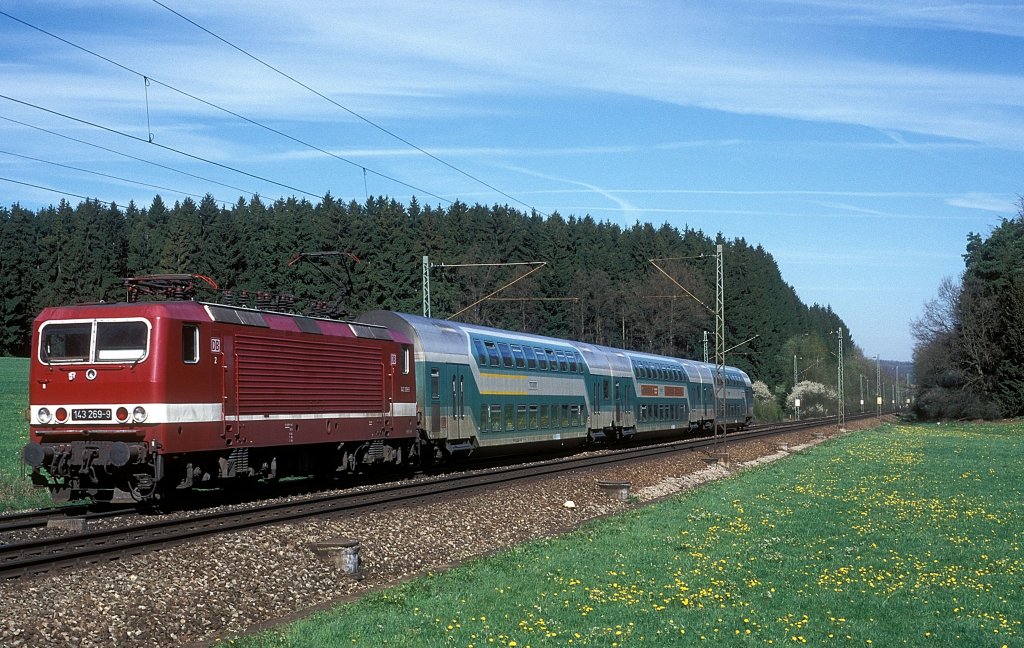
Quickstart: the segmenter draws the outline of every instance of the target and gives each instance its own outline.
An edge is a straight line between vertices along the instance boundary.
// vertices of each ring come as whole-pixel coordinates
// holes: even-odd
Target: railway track
[[[51,526],[56,522],[68,520],[85,520],[87,525],[89,521],[110,518],[134,513],[136,509],[131,506],[118,507],[102,510],[98,510],[88,504],[76,505],[10,513],[0,515],[0,534]]]
[[[491,489],[514,482],[594,467],[640,460],[683,451],[703,451],[723,449],[722,438],[705,437],[623,449],[589,456],[561,458],[527,465],[506,466],[473,472],[454,473],[413,482],[391,483],[355,491],[344,491],[318,495],[298,501],[281,501],[197,514],[186,518],[158,519],[144,523],[0,545],[0,578],[16,578],[46,573],[61,568],[99,563],[166,547],[217,534],[320,516],[354,515],[362,512],[386,510],[425,500],[468,494],[476,490]],[[728,435],[725,444],[807,429],[835,425],[835,418],[756,428]],[[64,509],[47,510],[0,517],[0,530],[9,529],[4,523],[29,525],[60,515],[69,517]],[[83,513],[84,517],[117,514],[112,511],[103,513]]]

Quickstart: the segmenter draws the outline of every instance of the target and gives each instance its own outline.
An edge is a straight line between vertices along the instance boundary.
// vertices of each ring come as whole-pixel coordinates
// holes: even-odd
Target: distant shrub
[[[913,409],[915,415],[919,418],[925,420],[970,420],[979,419],[992,420],[1000,417],[999,407],[993,402],[989,401],[978,395],[964,389],[951,389],[939,386],[935,386],[920,391],[916,397]]]
[[[783,416],[783,410],[775,396],[764,381],[753,381],[752,387],[754,402],[754,418],[759,421],[763,421],[772,422],[782,420]]]
[[[802,381],[796,385],[791,393],[786,398],[786,411],[796,414],[795,399],[800,399],[799,415],[812,417],[825,416],[836,413],[838,396],[835,389],[824,384],[810,381]]]

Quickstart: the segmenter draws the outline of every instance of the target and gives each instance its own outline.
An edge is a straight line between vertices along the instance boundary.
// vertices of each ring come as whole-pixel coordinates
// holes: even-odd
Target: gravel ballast
[[[571,473],[442,503],[334,519],[319,519],[231,533],[163,550],[88,567],[61,570],[51,574],[0,582],[0,646],[166,646],[170,642],[204,645],[317,608],[321,608],[400,581],[427,570],[439,570],[465,559],[488,554],[531,539],[563,533],[584,521],[619,512],[731,474],[729,470],[707,462],[705,453],[685,452],[646,461]],[[788,456],[775,448],[778,441],[788,442],[791,452],[821,440],[810,432],[795,432],[781,438],[729,444],[732,471]],[[359,580],[343,575],[337,568],[314,555],[311,544],[342,537],[359,539],[364,572]],[[595,484],[600,481],[630,481],[634,502],[621,502],[606,495]],[[848,429],[873,426],[873,421],[849,424]]]

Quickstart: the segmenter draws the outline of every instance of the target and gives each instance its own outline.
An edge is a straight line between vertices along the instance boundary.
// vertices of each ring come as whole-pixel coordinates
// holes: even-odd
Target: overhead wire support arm
[[[448,317],[446,319],[450,320],[464,312],[489,299],[500,292],[508,288],[536,272],[543,268],[547,262],[524,262],[520,263],[498,264],[464,264],[464,267],[479,266],[514,265],[537,265],[524,274],[517,278],[469,305]],[[451,268],[457,266],[447,266]]]
[[[704,254],[696,257],[683,257],[661,258],[649,259],[650,263],[676,286],[708,311],[713,313],[716,312],[683,286],[664,270],[656,261],[687,260],[695,260],[707,258]]]
[[[577,303],[582,299],[578,297],[511,297],[507,298],[501,297],[492,297],[490,301],[543,301],[541,302],[550,301],[569,301]]]
[[[548,263],[543,261],[523,262],[489,263],[442,264],[431,264],[429,256],[425,255],[422,260],[423,296],[423,317],[432,317],[430,289],[430,276],[432,268],[471,268],[517,266],[535,266],[524,274],[446,318],[451,319],[474,307],[529,276],[544,267]]]
[[[725,353],[732,351],[760,337],[760,334],[757,334],[727,349],[725,349]]]

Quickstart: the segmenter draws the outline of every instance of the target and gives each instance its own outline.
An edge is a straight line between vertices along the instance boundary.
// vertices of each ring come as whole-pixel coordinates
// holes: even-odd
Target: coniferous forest
[[[263,306],[350,317],[374,308],[422,313],[422,257],[427,254],[434,265],[546,262],[537,272],[458,315],[458,320],[668,355],[704,359],[704,331],[709,331],[709,353],[714,354],[715,247],[723,243],[726,332],[727,361],[767,384],[779,400],[793,388],[794,356],[800,357],[798,381],[813,380],[836,385],[835,330],[844,329],[847,363],[864,362],[843,322],[829,307],[805,305],[782,277],[770,253],[739,238],[711,237],[699,231],[640,223],[628,228],[594,219],[525,213],[507,206],[403,204],[383,197],[345,203],[328,196],[317,205],[294,197],[269,203],[257,197],[223,205],[209,195],[197,203],[189,198],[169,206],[157,195],[150,205],[121,207],[91,200],[30,211],[17,205],[0,208],[0,355],[29,355],[31,321],[44,306],[125,298],[124,277],[168,273],[195,273],[213,278],[222,290],[199,298],[255,306],[258,292]],[[485,265],[460,268],[434,267],[431,273],[432,316],[445,318],[490,295],[534,267]],[[856,402],[857,372],[846,365],[848,402]],[[342,254],[298,258],[309,252],[338,252]],[[666,275],[648,261],[654,257]]]

